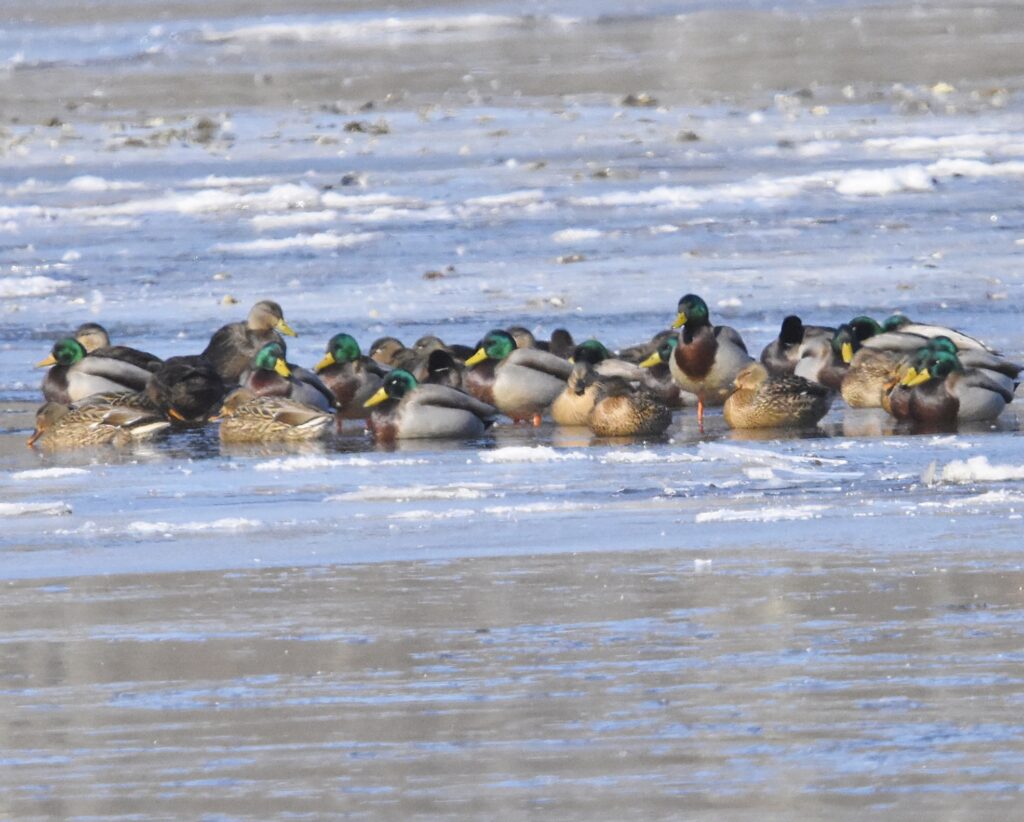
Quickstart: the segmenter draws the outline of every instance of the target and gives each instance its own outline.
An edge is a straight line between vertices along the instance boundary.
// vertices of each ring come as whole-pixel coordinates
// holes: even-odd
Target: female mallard
[[[816,425],[827,413],[831,405],[833,395],[831,391],[820,385],[796,376],[771,376],[762,363],[752,363],[740,371],[735,378],[736,387],[726,400],[723,411],[726,422],[730,427],[740,429],[810,427]]]
[[[571,334],[566,328],[556,328],[553,332],[550,340],[538,340],[530,330],[522,326],[511,326],[505,330],[514,338],[518,349],[524,349],[533,348],[554,354],[564,359],[568,358],[576,347]]]
[[[698,426],[703,430],[704,405],[722,405],[731,390],[737,373],[752,360],[740,335],[729,326],[711,326],[708,307],[703,299],[693,294],[687,294],[679,300],[677,317],[673,327],[679,329],[678,342],[670,362],[671,375],[683,389],[698,396]]]
[[[551,405],[550,412],[553,421],[563,426],[586,426],[596,398],[599,379],[614,376],[642,384],[665,404],[678,408],[679,388],[670,377],[667,382],[658,381],[649,370],[630,362],[613,357],[604,345],[596,340],[587,340],[575,347],[572,353],[573,368],[566,386]]]
[[[252,391],[256,396],[272,396],[286,398],[331,413],[337,402],[329,388],[325,386],[315,373],[286,363],[284,346],[277,342],[270,342],[261,347],[254,358],[251,367],[239,376],[240,385]]]
[[[588,425],[595,434],[604,437],[659,436],[668,428],[672,421],[672,410],[640,382],[632,381],[620,376],[593,376],[594,403],[588,418]],[[585,380],[581,388],[588,387]]]
[[[368,356],[380,364],[389,368],[405,368],[415,362],[418,358],[417,352],[406,347],[398,338],[386,336],[377,339],[372,343],[368,351]]]
[[[152,354],[126,346],[112,346],[107,330],[101,324],[89,322],[79,326],[74,335],[75,339],[82,344],[88,354],[105,356],[110,358],[122,360],[151,372],[156,371],[162,363],[162,359]]]
[[[148,410],[126,405],[89,404],[73,409],[64,404],[47,401],[37,412],[34,432],[27,442],[29,446],[38,445],[45,448],[57,450],[110,444],[122,446],[149,438],[169,427],[169,423],[162,417]]]
[[[851,408],[877,408],[883,406],[884,398],[897,380],[908,359],[908,355],[902,352],[889,349],[862,347],[853,357],[840,383],[840,394]]]
[[[797,315],[788,315],[782,322],[778,336],[761,351],[760,360],[772,376],[792,375],[800,357],[800,349],[805,342],[814,338],[830,338],[836,332],[834,328],[819,326],[805,326]]]
[[[419,384],[411,373],[402,369],[395,369],[386,376],[377,392],[365,402],[366,407],[371,408],[370,427],[377,442],[391,442],[397,439],[438,438],[455,438],[468,439],[480,436],[493,422],[497,409],[459,390],[442,385]]]
[[[277,302],[266,300],[255,304],[250,311],[246,321],[227,324],[216,331],[201,356],[211,363],[225,383],[236,383],[243,371],[247,369],[262,346],[270,342],[284,343],[280,335],[297,336],[285,321],[281,307]]]
[[[200,355],[169,357],[150,378],[145,391],[147,397],[163,414],[173,421],[190,425],[201,425],[206,423],[213,410],[219,406],[227,391],[224,382],[212,364]]]
[[[258,396],[246,388],[239,388],[230,394],[224,401],[218,414],[211,419],[220,423],[219,437],[225,443],[297,442],[313,440],[325,434],[334,423],[333,415],[295,401],[280,397]]]
[[[64,404],[74,403],[92,394],[100,393],[144,390],[151,375],[150,371],[124,360],[105,356],[100,352],[89,354],[81,343],[71,337],[56,342],[49,357],[38,363],[36,367],[50,367],[42,383],[43,396],[49,401]]]
[[[465,376],[466,389],[481,401],[496,406],[499,411],[517,421],[532,418],[534,425],[539,425],[542,413],[563,390],[573,367],[567,360],[537,349],[518,349],[512,336],[499,329],[494,329],[485,336],[475,354],[465,362],[470,369]]]
[[[341,419],[368,419],[369,413],[363,405],[380,387],[387,370],[376,361],[362,354],[357,341],[348,333],[340,333],[333,336],[328,342],[325,355],[315,366],[315,372],[332,393],[337,403],[339,424]]]
[[[918,431],[955,431],[959,423],[990,421],[996,419],[1013,398],[1013,392],[982,369],[965,369],[955,353],[940,350],[929,353],[922,369],[910,368],[902,378],[901,386],[911,389],[907,402],[890,403],[891,410],[898,419],[910,421]]]

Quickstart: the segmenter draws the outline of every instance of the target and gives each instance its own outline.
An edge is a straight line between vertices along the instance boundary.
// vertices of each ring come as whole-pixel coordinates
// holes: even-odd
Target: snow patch
[[[26,470],[13,473],[10,477],[15,480],[28,480],[61,478],[65,477],[89,475],[89,471],[79,468],[69,468],[53,467],[55,468],[36,469]]]
[[[573,451],[561,451],[549,446],[509,446],[488,451],[484,451],[479,454],[480,461],[486,463],[538,463],[588,459],[587,455]]]
[[[1024,480],[1024,466],[1008,465],[992,465],[986,456],[978,456],[963,460],[956,460],[943,467],[941,477],[943,481],[953,483],[994,482]]]
[[[53,502],[25,503],[0,503],[0,517],[33,516],[64,516],[72,513],[72,506],[60,501]]]
[[[771,522],[814,519],[819,518],[824,511],[828,510],[829,506],[817,505],[804,505],[802,506],[767,508],[745,510],[741,509],[720,509],[698,513],[695,518],[695,522],[699,523],[716,522]]]

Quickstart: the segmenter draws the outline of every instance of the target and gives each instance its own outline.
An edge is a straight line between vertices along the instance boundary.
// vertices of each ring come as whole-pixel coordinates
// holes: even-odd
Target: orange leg
[[[704,434],[704,405],[702,397],[698,396],[698,403],[697,407],[698,423],[699,433]]]
[[[533,415],[532,419],[532,423],[534,427],[540,427],[542,423],[542,419],[541,414],[538,413]]]

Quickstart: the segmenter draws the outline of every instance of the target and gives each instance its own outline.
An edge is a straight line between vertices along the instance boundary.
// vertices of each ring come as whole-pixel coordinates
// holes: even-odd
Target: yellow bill
[[[931,375],[928,370],[919,373],[910,380],[903,383],[908,387],[911,387],[922,384],[931,379]]]
[[[642,361],[639,365],[642,368],[649,368],[661,363],[661,358],[659,353],[656,351]]]
[[[369,399],[364,402],[364,407],[372,407],[380,404],[389,399],[387,392],[383,387],[376,392]]]
[[[57,364],[57,359],[53,356],[52,352],[47,358],[35,364],[35,367],[49,367]]]
[[[911,379],[912,380],[916,377],[918,372],[914,366],[910,366],[903,374],[898,381],[902,385],[907,385]]]
[[[673,329],[678,329],[685,325],[687,321],[687,317],[685,312],[679,312],[672,326]]]
[[[468,359],[464,362],[466,366],[473,366],[488,359],[488,356],[484,348],[480,348]]]
[[[326,368],[336,363],[336,361],[332,353],[328,352],[317,364],[315,367],[315,372],[319,373]]]
[[[854,353],[852,344],[848,342],[843,342],[841,348],[841,356],[844,363],[849,364],[852,360]]]
[[[274,370],[279,375],[286,378],[290,377],[292,373],[286,362],[282,359],[278,358],[275,362]]]
[[[275,327],[278,332],[285,335],[295,337],[297,336],[296,332],[289,326],[283,318],[277,322]]]

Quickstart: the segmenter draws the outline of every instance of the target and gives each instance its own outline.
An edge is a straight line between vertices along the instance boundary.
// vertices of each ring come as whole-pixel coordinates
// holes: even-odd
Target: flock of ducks
[[[733,428],[814,428],[839,395],[852,407],[880,407],[917,431],[954,431],[960,423],[994,420],[1012,399],[1021,368],[969,335],[946,327],[914,323],[899,314],[881,323],[861,315],[837,327],[804,325],[797,316],[785,317],[778,336],[754,360],[736,329],[712,323],[706,301],[689,293],[679,301],[674,325],[644,343],[613,353],[595,339],[576,344],[569,332],[558,328],[548,341],[538,341],[526,328],[492,329],[475,347],[446,343],[435,336],[424,336],[409,349],[393,336],[376,340],[365,355],[353,336],[342,332],[329,339],[324,357],[311,370],[288,362],[284,337],[295,335],[277,302],[259,301],[244,320],[217,329],[202,354],[165,359],[111,342],[103,326],[90,322],[54,344],[50,356],[37,365],[48,368],[42,387],[44,397],[29,444],[54,449],[136,442],[176,426],[217,424],[224,442],[306,441],[340,430],[345,420],[363,420],[378,443],[413,438],[478,438],[500,415],[538,425],[545,414],[561,426],[587,426],[601,437],[658,436],[668,428],[677,409],[695,405],[701,431],[706,406],[723,406],[724,421]]]

